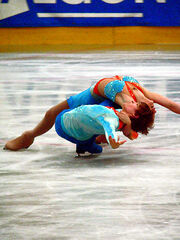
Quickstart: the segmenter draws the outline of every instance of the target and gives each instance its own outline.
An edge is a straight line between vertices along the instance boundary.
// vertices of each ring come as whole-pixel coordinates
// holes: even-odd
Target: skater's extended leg
[[[40,122],[34,129],[26,131],[20,136],[14,139],[7,142],[5,146],[5,149],[10,149],[8,150],[16,151],[24,148],[28,148],[34,141],[34,138],[41,135],[45,133],[49,130],[51,129],[55,122],[56,116],[62,111],[69,108],[69,106],[66,100],[62,102],[51,108],[45,113],[44,117]]]

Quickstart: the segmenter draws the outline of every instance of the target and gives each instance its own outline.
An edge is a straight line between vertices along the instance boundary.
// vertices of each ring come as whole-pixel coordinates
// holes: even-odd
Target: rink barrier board
[[[42,50],[46,49],[53,50],[68,50],[79,48],[90,48],[94,46],[109,47],[115,47],[121,45],[133,46],[134,45],[173,45],[179,47],[180,43],[180,27],[141,27],[137,26],[137,27],[70,27],[60,27],[28,28],[0,28],[0,52],[14,51],[18,50],[19,51],[38,50]]]

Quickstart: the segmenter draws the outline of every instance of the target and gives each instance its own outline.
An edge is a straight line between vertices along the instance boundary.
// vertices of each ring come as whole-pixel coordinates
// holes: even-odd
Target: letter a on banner
[[[28,11],[29,9],[28,5],[26,0],[10,0],[6,1],[4,0],[0,0],[0,20],[7,19],[5,18],[11,17],[24,12]]]

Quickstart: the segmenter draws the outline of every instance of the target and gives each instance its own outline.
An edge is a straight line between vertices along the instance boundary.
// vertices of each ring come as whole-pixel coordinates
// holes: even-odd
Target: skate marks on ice
[[[63,100],[70,95],[87,88],[91,84],[103,77],[115,75],[131,75],[138,79],[144,86],[180,102],[180,61],[180,54],[171,52],[108,52],[73,54],[0,54],[0,61],[0,102],[1,112],[0,119],[1,125],[0,136],[0,186],[1,190],[0,217],[0,235],[2,239],[90,239],[155,240],[177,240],[180,235],[179,223],[180,219],[180,172],[179,168],[180,148],[179,116],[170,112],[158,106],[155,127],[147,137],[142,137],[136,141],[128,142],[115,151],[106,146],[104,152],[97,156],[75,157],[75,146],[58,137],[53,129],[37,139],[29,149],[18,152],[2,151],[3,146],[6,140],[17,136],[25,130],[33,127],[42,117],[47,108]]]

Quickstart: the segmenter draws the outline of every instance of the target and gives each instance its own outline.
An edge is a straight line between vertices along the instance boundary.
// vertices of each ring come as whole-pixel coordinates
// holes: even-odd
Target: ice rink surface
[[[58,137],[53,128],[46,134],[36,139],[35,143],[27,150],[16,152],[4,151],[3,147],[6,141],[19,135],[24,131],[33,127],[39,122],[48,108],[65,99],[69,96],[87,88],[93,83],[102,78],[117,75],[127,75],[135,77],[144,86],[153,91],[168,97],[175,101],[180,102],[180,52],[140,52],[101,51],[88,53],[40,54],[0,54],[0,190],[0,239],[5,240],[133,240],[180,240],[180,115],[175,114],[160,106],[156,105],[157,112],[155,123],[155,127],[148,136],[141,136],[137,141],[129,141],[116,151],[106,146],[102,155],[76,158],[74,145]],[[125,138],[121,133],[121,140]]]

